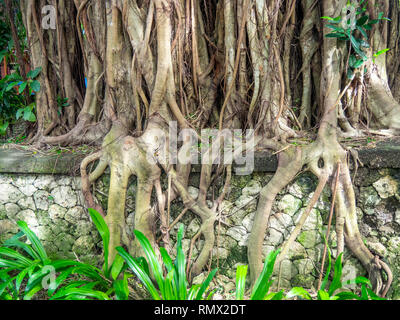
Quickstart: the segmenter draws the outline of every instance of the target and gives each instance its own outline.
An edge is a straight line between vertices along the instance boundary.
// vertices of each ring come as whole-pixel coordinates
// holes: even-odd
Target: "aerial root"
[[[190,245],[188,256],[188,260],[186,273],[188,274],[189,278],[191,278],[191,272],[189,272],[190,266],[190,264],[194,247],[195,244],[197,240],[201,235],[201,228],[191,240]]]
[[[393,275],[389,267],[386,263],[381,260],[380,260],[379,256],[375,255],[374,260],[375,264],[377,265],[378,269],[383,269],[387,276],[387,281],[385,286],[382,291],[381,296],[381,297],[385,297],[390,287],[393,280]],[[376,292],[378,295],[380,290]]]
[[[100,151],[86,157],[82,162],[80,167],[81,175],[82,192],[89,208],[92,208],[96,210],[104,217],[104,212],[101,206],[96,203],[93,195],[90,189],[90,185],[91,181],[87,173],[87,166],[91,163],[95,161],[100,159],[102,155],[102,151]],[[101,176],[105,169],[101,173],[102,166],[105,164],[102,161],[102,165],[96,173],[96,175]]]
[[[158,207],[159,214],[161,223],[160,226],[161,236],[164,243],[164,245],[165,249],[169,252],[170,251],[169,230],[169,223],[168,218],[165,214],[165,202],[168,198],[163,195],[160,179],[156,179],[156,180],[154,184],[156,191]]]
[[[295,177],[300,172],[303,163],[302,158],[302,153],[301,148],[292,148],[279,154],[278,157],[278,168],[275,174],[266,186],[261,191],[256,213],[255,214],[253,225],[248,242],[248,257],[250,269],[251,280],[253,284],[262,270],[262,254],[263,242],[268,225],[270,213],[277,194],[285,188]]]
[[[314,194],[289,237],[283,245],[276,261],[278,264],[282,261],[300,232],[309,215],[319,198],[327,182],[334,179],[332,187],[333,202],[331,206],[328,225],[327,238],[329,238],[329,231],[333,213],[336,212],[337,255],[343,252],[345,240],[349,249],[360,261],[368,272],[374,289],[383,296],[388,292],[393,277],[389,267],[382,261],[374,261],[374,257],[370,251],[364,244],[358,226],[355,195],[346,156],[340,149],[334,150],[321,154],[319,149],[313,147],[305,151],[304,156],[297,158],[293,156],[293,149],[288,149],[279,153],[279,159],[287,159],[279,164],[276,173],[261,193],[248,244],[248,256],[252,280],[252,284],[261,272],[262,262],[262,246],[272,206],[277,194],[287,186],[301,170],[302,165],[308,165],[308,169],[320,179]],[[381,270],[387,274],[387,281],[384,287],[381,275]],[[323,264],[326,253],[325,247],[323,257]],[[322,269],[319,281],[319,287],[321,282]],[[321,162],[314,159],[324,159]]]
[[[289,249],[299,234],[310,213],[312,209],[315,205],[319,198],[328,180],[328,174],[322,174],[322,176],[320,177],[318,185],[315,191],[313,196],[299,220],[294,229],[290,235],[289,238],[284,245],[276,261],[278,263],[282,261]]]
[[[335,205],[338,182],[340,174],[340,162],[338,162],[337,166],[335,182],[332,188],[332,201],[329,216],[327,229],[326,234],[324,249],[322,259],[321,268],[318,283],[318,291],[320,288],[322,283],[322,279],[324,268],[327,249],[330,230]]]

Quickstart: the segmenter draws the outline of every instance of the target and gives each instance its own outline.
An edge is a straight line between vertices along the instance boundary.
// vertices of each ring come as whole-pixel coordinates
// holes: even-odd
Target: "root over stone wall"
[[[16,221],[23,220],[37,233],[51,256],[61,258],[78,258],[84,262],[99,263],[101,259],[101,239],[87,213],[80,188],[80,177],[75,177],[68,174],[35,173],[31,168],[29,172],[7,173],[5,167],[1,165],[6,160],[3,156],[0,160],[0,242],[17,232]],[[377,166],[377,155],[367,158],[377,150],[373,150],[364,154],[365,167],[358,169],[354,179],[359,225],[366,246],[375,254],[384,259],[392,268],[394,281],[387,297],[400,300],[400,168],[392,159],[390,165],[382,159]],[[219,266],[220,274],[217,279],[221,289],[219,293],[228,299],[233,293],[236,268],[237,264],[247,264],[247,243],[252,224],[260,189],[272,178],[275,163],[265,159],[262,165],[256,163],[256,172],[247,176],[232,176],[231,188],[223,203],[222,218],[215,224],[216,244],[213,252],[212,267]],[[316,287],[323,249],[323,236],[326,231],[330,207],[331,191],[326,187],[285,259],[276,268],[274,286],[285,288],[300,286],[307,288]],[[268,231],[264,240],[264,253],[279,247],[290,233],[312,196],[318,180],[311,174],[301,174],[290,185],[279,194],[272,211]],[[344,280],[367,274],[361,264],[345,249],[344,253],[343,274]],[[190,240],[199,230],[201,222],[197,216],[189,212],[180,220],[185,226],[184,250],[189,251]],[[135,183],[132,178],[127,197],[126,216],[128,228],[127,232],[131,234],[133,230]],[[96,198],[106,207],[109,176],[105,174],[97,183],[95,189]],[[171,206],[170,224],[183,211],[183,204],[179,201],[174,201]],[[191,176],[189,190],[190,194],[197,198],[199,174],[195,172]],[[200,238],[193,250],[191,259],[195,259],[203,243]],[[335,231],[331,231],[330,244],[335,257]],[[217,181],[214,186],[216,191],[224,186]],[[198,282],[205,276],[204,272],[192,281]],[[173,244],[177,228],[177,224],[171,234]],[[390,156],[394,156],[392,149]]]

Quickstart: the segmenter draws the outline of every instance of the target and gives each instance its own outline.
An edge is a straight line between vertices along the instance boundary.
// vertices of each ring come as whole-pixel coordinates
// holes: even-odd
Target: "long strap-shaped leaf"
[[[19,232],[11,238],[7,240],[3,243],[3,246],[10,247],[15,247],[19,248],[23,250],[28,254],[35,260],[41,260],[41,259],[38,253],[33,250],[31,246],[19,240],[20,238],[24,236],[24,232]]]
[[[237,267],[236,276],[236,300],[244,300],[245,284],[247,274],[248,266],[246,265],[240,265]]]
[[[175,271],[175,272],[173,272],[173,280],[171,284],[172,285],[173,295],[176,297],[178,297],[178,285],[179,281],[177,272],[176,272],[175,265],[173,264],[172,260],[167,251],[165,248],[161,247],[160,250],[160,251],[163,261],[168,273],[172,271]]]
[[[165,293],[164,300],[177,300],[178,298],[175,291],[174,292],[173,285],[174,279],[175,269],[173,269],[169,272],[168,273],[166,277],[165,276],[164,291]]]
[[[17,292],[19,292],[22,282],[26,275],[34,270],[36,266],[41,262],[39,261],[37,261],[25,269],[21,271],[18,275],[16,279],[16,283],[15,285]]]
[[[66,268],[72,267],[75,266],[80,263],[76,261],[70,260],[58,260],[45,265],[41,269],[30,276],[25,290],[27,292],[37,285],[42,282],[43,278],[47,276],[51,273],[54,272],[58,272],[62,271]],[[54,276],[55,278],[55,273]]]
[[[251,294],[251,299],[254,300],[263,300],[266,295],[267,294],[271,284],[270,278],[272,274],[274,267],[275,261],[279,253],[279,249],[275,251],[271,251],[267,256],[265,260],[263,269],[254,286],[252,296]]]
[[[188,293],[187,301],[188,300],[195,300],[200,289],[201,285],[199,284],[195,284],[194,286],[193,284]]]
[[[304,299],[311,300],[312,300],[312,298],[310,294],[304,288],[300,287],[293,287],[286,296],[286,299],[289,299],[295,297],[300,297]]]
[[[342,259],[343,253],[341,253],[338,257],[335,263],[334,272],[334,276],[332,282],[328,291],[330,297],[331,296],[332,296],[336,290],[340,289],[342,286],[341,278],[342,276]]]
[[[149,266],[150,266],[151,270],[153,273],[162,295],[164,296],[164,281],[162,269],[160,265],[157,257],[149,241],[144,235],[144,234],[137,230],[134,231],[134,232],[147,258]]]
[[[196,297],[196,300],[201,300],[204,293],[208,287],[213,278],[218,270],[217,268],[213,270],[212,270],[209,274],[206,280],[204,281],[199,290]]]
[[[181,224],[178,231],[177,238],[177,254],[175,262],[176,270],[177,268],[178,280],[178,289],[179,299],[182,300],[186,300],[187,298],[187,292],[186,269],[186,264],[185,257],[182,246],[182,241],[184,229],[184,225],[182,224]]]
[[[90,279],[101,282],[103,284],[107,284],[106,280],[104,280],[102,276],[101,277],[102,272],[101,270],[93,266],[86,264],[81,264],[73,268],[72,274],[73,273],[75,273],[83,275]]]
[[[129,296],[129,290],[128,283],[127,278],[128,280],[129,275],[126,271],[123,276],[123,279],[118,279],[113,282],[113,288],[114,288],[117,300],[128,300]]]
[[[117,247],[116,249],[118,253],[122,256],[128,265],[135,274],[144,285],[150,293],[154,300],[161,300],[160,296],[157,290],[153,284],[150,278],[147,274],[135,260],[121,247]]]
[[[24,221],[18,221],[17,223],[20,228],[26,235],[28,239],[32,244],[33,247],[36,251],[44,263],[48,261],[48,257],[46,252],[40,240],[39,239],[32,230],[30,230],[26,222]]]
[[[39,284],[33,288],[27,293],[25,295],[23,299],[26,300],[31,300],[34,295],[42,289],[42,286]]]
[[[23,256],[23,255],[16,251],[12,249],[4,247],[0,248],[0,256],[12,258],[19,262],[23,264],[27,267],[33,263],[33,261]]]
[[[103,292],[90,289],[82,288],[71,288],[61,292],[63,293],[58,296],[54,296],[50,299],[53,300],[60,299],[60,297],[63,301],[66,297],[79,295],[84,297],[84,299],[87,299],[87,297],[91,297],[95,298],[99,300],[110,300],[110,298]]]
[[[56,277],[55,282],[53,285],[54,286],[49,287],[48,291],[47,292],[48,296],[51,297],[60,285],[71,275],[74,268],[75,267],[71,267],[63,271]]]
[[[21,270],[25,268],[25,264],[24,264],[20,262],[7,259],[4,259],[0,258],[0,267],[10,268],[14,268],[18,270]]]
[[[109,229],[106,223],[100,213],[95,210],[96,209],[89,208],[88,210],[93,222],[95,225],[98,231],[99,232],[103,242],[104,258],[104,272],[107,277],[108,277],[108,262],[109,250],[110,234]]]

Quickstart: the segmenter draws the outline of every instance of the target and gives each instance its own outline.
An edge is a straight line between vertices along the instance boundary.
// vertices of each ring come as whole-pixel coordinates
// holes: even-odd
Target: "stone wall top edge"
[[[81,153],[70,153],[58,155],[46,155],[18,149],[0,149],[0,174],[48,174],[77,176],[80,174],[79,167],[82,160],[86,155]],[[400,168],[400,140],[392,140],[379,143],[373,146],[369,146],[357,148],[358,154],[361,161],[365,167],[373,169],[386,168],[392,168],[396,169]],[[277,156],[267,151],[257,151],[254,156],[254,168],[253,172],[275,172],[277,167]],[[200,165],[193,165],[192,172],[200,172]]]

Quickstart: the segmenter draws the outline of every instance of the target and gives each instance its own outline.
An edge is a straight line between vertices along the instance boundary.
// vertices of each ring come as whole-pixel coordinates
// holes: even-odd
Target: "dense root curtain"
[[[40,78],[42,89],[36,98],[38,116],[37,131],[33,141],[41,146],[86,143],[98,145],[100,149],[81,163],[82,185],[87,204],[103,214],[111,231],[110,260],[115,256],[115,246],[124,244],[134,253],[140,253],[137,245],[126,230],[125,201],[129,179],[132,175],[137,177],[134,227],[143,232],[157,246],[156,233],[160,231],[164,245],[169,245],[169,209],[171,201],[180,198],[185,206],[182,214],[190,210],[202,218],[201,228],[191,242],[191,249],[199,238],[204,238],[204,244],[197,258],[189,268],[193,275],[200,273],[210,260],[215,238],[215,221],[222,218],[219,207],[228,190],[232,166],[213,165],[212,161],[201,165],[199,196],[195,199],[186,192],[192,163],[188,162],[173,162],[168,148],[172,121],[176,122],[175,130],[192,132],[192,135],[180,135],[176,150],[189,152],[193,136],[199,137],[202,128],[217,128],[221,133],[211,144],[223,149],[222,129],[253,129],[258,148],[272,149],[278,153],[279,166],[275,175],[261,193],[249,242],[248,257],[253,281],[260,272],[263,260],[262,247],[272,206],[278,193],[304,168],[315,174],[320,180],[312,201],[297,226],[285,243],[279,259],[283,259],[288,247],[295,239],[324,186],[333,183],[338,172],[335,194],[336,231],[339,253],[347,246],[366,268],[374,282],[376,291],[386,295],[389,283],[383,284],[380,271],[385,270],[390,280],[390,269],[364,246],[357,224],[355,196],[347,164],[348,150],[339,144],[339,137],[359,136],[384,129],[386,135],[396,133],[400,125],[398,47],[399,4],[380,0],[370,1],[367,9],[372,19],[382,12],[392,20],[374,26],[369,32],[369,59],[364,72],[358,72],[350,81],[346,74],[350,47],[343,41],[325,37],[330,32],[321,17],[335,17],[341,14],[347,1],[277,0],[202,1],[190,0],[110,0],[104,1],[78,0],[70,1],[22,0],[21,5],[34,67],[42,66]],[[91,186],[109,167],[110,173],[110,187],[107,208],[101,208],[92,193]],[[42,30],[40,12],[43,5],[55,5],[57,24],[56,30]],[[217,174],[226,174],[226,183],[220,194],[211,200],[208,191]],[[304,135],[314,141],[304,146],[294,146],[289,142]],[[372,59],[374,53],[388,47],[392,48],[389,54]],[[56,98],[68,98],[69,108],[59,108]],[[160,180],[162,173],[168,176],[168,187],[163,189]],[[96,161],[95,171],[88,172],[88,165]]]

